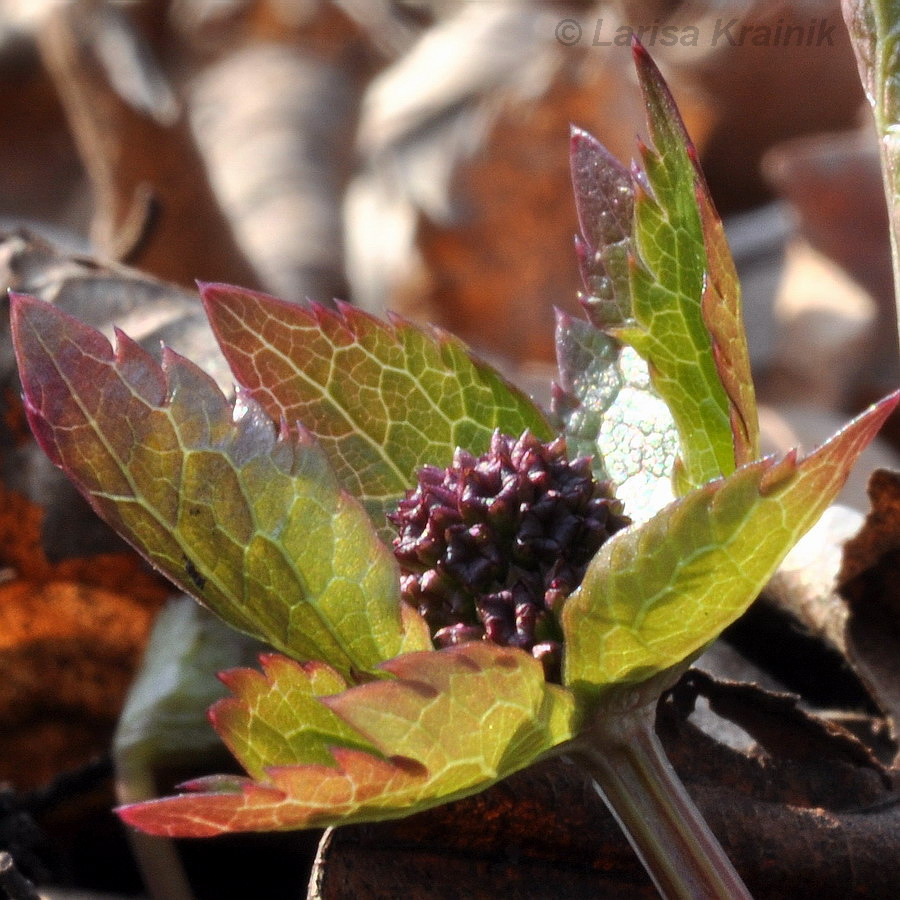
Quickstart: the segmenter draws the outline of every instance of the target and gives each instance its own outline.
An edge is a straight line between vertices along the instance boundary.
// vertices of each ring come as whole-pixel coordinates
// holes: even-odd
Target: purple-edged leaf
[[[678,435],[668,408],[653,388],[645,362],[630,347],[625,347],[590,323],[559,312],[557,316],[556,344],[559,367],[559,384],[554,393],[554,410],[564,423],[568,451],[571,456],[591,456],[595,477],[613,482],[629,516],[635,522],[642,522],[673,499],[671,475],[678,450]]]
[[[427,332],[395,317],[389,324],[353,307],[342,305],[339,312],[287,303],[257,293],[221,285],[206,285],[201,290],[213,329],[238,380],[275,420],[298,421],[315,434],[343,485],[363,502],[380,528],[386,512],[414,482],[416,470],[425,464],[448,465],[457,446],[478,454],[487,450],[494,429],[516,436],[529,429],[543,439],[553,433],[539,409],[486,364],[476,361],[460,341],[440,331]]]
[[[581,299],[592,322],[599,328],[623,325],[631,316],[629,257],[631,253],[634,210],[634,195],[631,174],[599,141],[582,129],[572,128],[570,142],[571,171],[581,236],[576,238],[576,249],[587,294]]]
[[[866,447],[900,399],[897,392],[866,412],[799,463],[794,453],[779,460],[769,458],[746,465],[727,478],[708,483],[671,504],[643,525],[620,532],[604,545],[590,565],[579,589],[568,599],[561,615],[566,641],[564,679],[579,695],[591,697],[616,684],[642,682],[696,654],[749,606],[789,550],[835,498],[860,452]]]
[[[437,651],[403,655],[383,665],[393,678],[367,683],[322,700],[323,712],[309,710],[309,673],[292,664],[269,660],[265,677],[239,673],[230,680],[239,695],[232,703],[244,708],[226,722],[220,712],[216,721],[225,736],[234,728],[265,746],[252,759],[258,780],[219,776],[187,784],[189,793],[120,809],[123,820],[151,833],[181,836],[202,836],[241,830],[283,830],[395,818],[479,791],[525,766],[574,735],[574,700],[570,693],[545,682],[541,665],[523,651],[477,642]],[[374,747],[374,752],[345,746],[345,736],[336,734],[334,718],[324,722],[324,738],[307,726],[309,712],[319,724],[330,710]],[[315,757],[330,740],[333,764],[305,761],[315,746]],[[282,733],[300,736],[286,742],[268,737],[272,721]],[[296,711],[291,704],[298,693],[304,698],[304,708]]]
[[[70,477],[102,517],[165,574],[231,624],[300,659],[323,659],[345,673],[370,670],[401,651],[430,646],[422,620],[400,603],[398,570],[392,554],[377,538],[367,514],[353,497],[341,490],[321,450],[307,436],[278,435],[272,423],[248,400],[233,409],[213,382],[194,365],[166,350],[162,367],[123,334],[114,353],[105,337],[46,303],[20,295],[13,299],[12,322],[29,423],[44,450]]]

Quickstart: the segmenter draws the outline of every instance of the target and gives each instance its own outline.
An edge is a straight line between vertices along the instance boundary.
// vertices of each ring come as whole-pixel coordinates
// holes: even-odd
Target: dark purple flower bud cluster
[[[438,647],[482,639],[527,650],[543,662],[549,679],[558,679],[562,634],[557,619],[561,601],[579,585],[589,562],[606,539],[629,523],[608,484],[594,480],[587,457],[569,462],[563,437],[546,444],[527,432],[518,439],[495,433],[488,452],[479,457],[458,449],[449,468],[426,466],[419,472],[417,488],[409,492],[390,517],[398,532],[393,549],[402,569],[402,595],[427,619]]]

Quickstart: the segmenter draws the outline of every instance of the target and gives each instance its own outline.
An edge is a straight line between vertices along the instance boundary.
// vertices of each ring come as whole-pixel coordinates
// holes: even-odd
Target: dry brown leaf
[[[0,588],[0,776],[21,788],[33,787],[105,750],[155,614],[171,589],[129,550],[50,563],[43,550],[41,508],[0,485],[0,565],[6,574]]]
[[[188,286],[197,278],[257,284],[256,276],[238,248],[211,189],[180,103],[149,49],[118,4],[55,4],[42,20],[37,37],[45,65],[52,75],[94,192],[95,212],[91,235],[98,254],[112,260],[128,260],[151,274]]]
[[[397,822],[345,827],[326,834],[314,874],[313,900],[337,900],[347,897],[381,900],[401,896],[417,900],[448,900],[460,897],[484,900],[507,896],[530,900],[565,898],[653,898],[657,895],[614,821],[578,769],[553,761],[514,776],[484,794]],[[800,761],[767,756],[752,758],[725,748],[691,726],[683,717],[698,694],[717,690],[704,680],[683,685],[682,696],[661,705],[660,731],[668,754],[708,821],[758,900],[813,896],[826,900],[856,896],[891,897],[900,892],[900,870],[883,862],[900,852],[900,806],[876,769],[835,755]],[[793,731],[797,713],[774,705],[768,711],[770,730]],[[741,696],[729,697],[737,707],[745,702],[760,710],[752,688],[741,686]]]
[[[900,728],[900,473],[878,469],[870,479],[869,492],[872,508],[859,534],[845,545],[844,563],[838,580],[841,593],[847,600],[850,610],[845,636],[848,657],[890,722],[895,739]]]

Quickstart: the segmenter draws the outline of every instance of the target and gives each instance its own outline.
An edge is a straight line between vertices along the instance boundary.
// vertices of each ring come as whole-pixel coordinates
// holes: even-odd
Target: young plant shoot
[[[666,760],[653,728],[657,700],[712,641],[750,605],[792,546],[835,498],[854,462],[899,400],[895,394],[868,410],[810,455],[759,458],[757,418],[735,268],[689,140],[668,89],[644,49],[633,51],[647,111],[650,142],[628,170],[581,130],[571,136],[573,180],[582,233],[576,244],[585,282],[584,319],[558,316],[559,377],[548,414],[448,334],[341,305],[336,312],[214,283],[200,286],[206,311],[240,388],[233,406],[197,367],[167,350],[160,366],[122,333],[115,344],[50,305],[22,295],[13,297],[13,327],[29,423],[42,446],[107,521],[176,584],[233,626],[270,644],[258,670],[237,669],[221,676],[233,695],[211,708],[212,724],[247,774],[205,777],[185,785],[183,794],[120,808],[123,820],[150,833],[179,836],[316,827],[401,817],[474,793],[550,755],[564,755],[591,775],[664,897],[738,899],[749,895]]]

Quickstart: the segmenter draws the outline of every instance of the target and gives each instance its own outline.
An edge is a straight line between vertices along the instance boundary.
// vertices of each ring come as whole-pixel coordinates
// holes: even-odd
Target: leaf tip
[[[598,140],[589,132],[574,124],[570,124],[569,128],[570,140],[570,154],[573,158],[584,152],[597,152],[602,146]]]
[[[7,293],[10,310],[11,327],[14,339],[21,333],[24,321],[33,310],[40,309],[47,307],[59,313],[49,302],[37,298],[29,294],[9,289]]]
[[[572,321],[571,315],[560,307],[554,306],[553,309],[556,327],[559,328],[565,328],[570,326]]]
[[[8,299],[13,307],[19,307],[26,306],[30,303],[39,303],[44,302],[27,293],[17,291],[9,287],[6,292]]]
[[[648,64],[654,65],[649,53],[639,38],[636,32],[632,32],[631,39],[631,45],[632,55],[636,65],[640,66],[644,66]]]
[[[333,302],[336,309],[345,319],[353,315],[353,313],[357,308],[353,306],[353,304],[338,298],[334,298]],[[314,304],[318,306],[322,304]]]
[[[196,283],[199,295],[204,304],[220,299],[235,290],[230,285],[219,282],[209,282],[197,280]]]
[[[758,489],[761,496],[765,497],[773,493],[780,486],[789,480],[796,473],[798,466],[798,448],[792,448],[780,459],[775,461],[763,474],[760,479]]]

